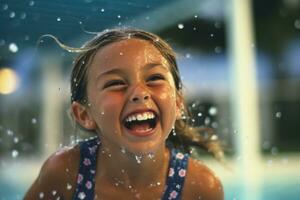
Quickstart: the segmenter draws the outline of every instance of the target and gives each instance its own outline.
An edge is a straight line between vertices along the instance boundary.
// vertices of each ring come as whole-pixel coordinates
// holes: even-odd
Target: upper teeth
[[[126,118],[126,122],[130,122],[136,120],[140,121],[149,119],[153,119],[155,116],[153,112],[145,112],[143,113],[133,114],[129,116]]]

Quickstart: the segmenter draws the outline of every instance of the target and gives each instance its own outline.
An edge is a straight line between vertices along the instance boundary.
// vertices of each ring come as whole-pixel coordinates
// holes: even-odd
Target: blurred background
[[[195,151],[194,155],[211,167],[222,180],[225,191],[225,199],[232,200],[279,200],[283,199],[294,200],[299,199],[300,175],[300,8],[300,0],[231,0],[227,1],[219,0],[81,0],[66,1],[60,0],[45,1],[41,0],[0,0],[0,200],[15,200],[20,199],[36,177],[44,160],[59,148],[74,142],[80,135],[68,117],[70,102],[69,80],[72,62],[76,54],[63,51],[51,38],[44,38],[38,43],[39,38],[45,34],[53,34],[66,45],[79,47],[96,33],[108,28],[128,26],[140,28],[157,34],[170,43],[177,53],[179,66],[185,89],[185,96],[193,116],[192,122],[197,126],[205,125],[213,128],[225,147],[228,169],[201,151]]]

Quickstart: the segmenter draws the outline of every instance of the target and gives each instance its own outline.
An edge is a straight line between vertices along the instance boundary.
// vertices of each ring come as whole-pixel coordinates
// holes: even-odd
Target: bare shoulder
[[[183,194],[183,199],[190,199],[213,200],[223,200],[224,198],[224,194],[222,185],[220,179],[205,165],[201,162],[197,160],[190,158],[188,163],[188,167]]]
[[[79,164],[80,154],[78,146],[70,147],[63,148],[58,151],[52,155],[45,161],[37,178],[30,188],[25,196],[24,200],[35,199],[71,199],[76,186],[76,180]]]

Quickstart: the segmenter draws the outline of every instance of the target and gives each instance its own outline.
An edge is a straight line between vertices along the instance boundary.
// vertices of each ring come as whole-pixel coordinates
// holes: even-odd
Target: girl
[[[144,31],[132,29],[116,29],[103,32],[79,49],[63,46],[68,50],[75,50],[81,52],[75,62],[71,79],[71,109],[76,122],[83,128],[96,133],[97,137],[81,142],[72,148],[58,152],[50,157],[44,164],[38,177],[25,196],[25,200],[36,199],[62,199],[66,200],[119,199],[186,199],[219,200],[223,199],[223,190],[219,179],[203,164],[189,157],[187,153],[181,153],[178,149],[179,144],[185,148],[181,149],[186,151],[189,144],[201,146],[212,152],[219,158],[222,153],[214,136],[204,140],[196,128],[188,127],[186,117],[187,111],[182,94],[182,85],[173,50],[169,45],[156,35]]]

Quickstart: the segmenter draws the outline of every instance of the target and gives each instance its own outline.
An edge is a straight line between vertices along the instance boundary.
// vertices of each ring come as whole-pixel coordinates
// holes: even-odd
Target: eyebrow
[[[118,68],[114,68],[116,69],[113,69],[106,71],[103,73],[99,75],[98,75],[97,79],[98,79],[103,76],[113,74],[123,75],[124,73],[124,71]],[[165,66],[161,63],[149,63],[145,65],[143,69],[144,71],[148,71],[153,68],[157,67],[167,70],[167,67]]]

